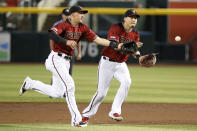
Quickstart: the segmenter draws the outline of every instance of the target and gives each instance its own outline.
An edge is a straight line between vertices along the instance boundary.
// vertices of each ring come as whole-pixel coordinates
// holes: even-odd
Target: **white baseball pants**
[[[71,114],[72,119],[71,121],[71,125],[74,125],[80,122],[82,118],[80,113],[76,104],[75,95],[75,87],[74,82],[72,78],[69,73],[70,63],[70,61],[62,57],[57,55],[57,53],[52,51],[46,60],[45,65],[47,70],[51,71],[52,72],[52,76],[53,82],[51,87],[51,85],[45,84],[43,82],[36,80],[32,80],[31,87],[30,86],[31,89],[43,94],[47,95],[53,98],[65,98],[67,102],[68,107]]]
[[[131,84],[131,80],[129,71],[127,66],[125,62],[121,63],[109,61],[109,59],[107,56],[105,61],[102,55],[98,68],[98,87],[96,92],[92,98],[92,99],[88,107],[83,110],[82,115],[85,117],[89,117],[89,118],[95,114],[96,114],[97,111],[99,106],[102,102],[104,98],[107,94],[108,90],[110,86],[111,81],[113,77],[119,81],[120,82],[120,86],[117,92],[112,105],[110,113],[116,113],[121,114],[121,107],[123,103],[126,98]]]

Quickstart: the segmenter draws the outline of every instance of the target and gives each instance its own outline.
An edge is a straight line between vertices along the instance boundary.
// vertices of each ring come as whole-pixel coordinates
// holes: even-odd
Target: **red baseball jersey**
[[[111,40],[116,41],[120,43],[124,43],[134,40],[137,42],[139,42],[139,32],[136,30],[135,29],[130,31],[129,32],[125,30],[122,24],[123,23],[118,23],[120,24],[116,24],[112,25],[109,31],[108,36],[108,40]],[[123,62],[127,61],[127,60],[129,56],[129,54],[126,55],[119,51],[114,50],[110,47],[105,47],[102,51],[102,53],[101,51],[102,56],[106,56],[113,60],[117,62]]]
[[[51,30],[55,32],[62,37],[67,40],[73,40],[77,42],[77,43],[82,39],[86,39],[92,42],[97,36],[89,27],[81,23],[76,26],[72,25],[68,19],[66,22],[62,22],[54,26],[49,30]],[[72,56],[74,54],[74,50],[65,44],[59,43],[55,43],[54,41],[53,47],[53,51],[55,52],[64,53]]]

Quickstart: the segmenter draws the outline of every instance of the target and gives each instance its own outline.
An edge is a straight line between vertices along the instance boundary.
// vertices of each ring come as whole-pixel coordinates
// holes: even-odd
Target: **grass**
[[[169,125],[157,125],[159,126],[151,125],[145,125],[147,126],[139,125],[123,125],[107,124],[93,125],[89,125],[86,127],[82,128],[74,127],[69,126],[71,125],[61,124],[0,124],[0,131],[39,131],[78,131],[104,131],[102,130],[109,131],[148,131],[195,131],[197,130],[197,126],[187,126]]]
[[[197,70],[197,66],[159,66],[151,68],[144,68],[137,66],[129,66],[129,68],[132,80],[132,84],[127,97],[126,102],[149,103],[197,103],[197,94],[196,96],[197,88],[197,83],[196,78]],[[51,79],[51,73],[46,70],[43,64],[0,64],[0,102],[57,102],[64,102],[64,99],[50,99],[46,96],[32,91],[27,92],[21,97],[18,96],[18,92],[21,85],[25,77],[29,75],[33,79],[37,79],[49,84]],[[76,98],[78,102],[89,102],[91,98],[95,92],[97,88],[97,65],[74,65],[73,77],[75,82],[76,90]],[[109,90],[104,102],[111,103],[119,86],[119,82],[113,79]]]
[[[129,68],[132,80],[132,85],[129,92],[127,97],[126,102],[149,103],[197,103],[197,83],[196,78],[197,70],[197,66],[158,66],[151,68],[144,68],[137,66],[129,66]],[[49,99],[48,97],[30,90],[21,97],[18,96],[18,92],[21,85],[25,77],[29,75],[33,79],[37,79],[49,84],[51,79],[51,73],[45,70],[44,64],[0,64],[0,102],[65,102],[65,99]],[[109,124],[105,124],[93,125],[89,124],[88,127],[82,128],[78,128],[72,127],[67,124],[0,124],[0,131],[46,131],[44,130],[51,131],[100,131],[104,130],[109,131],[164,131],[197,131],[197,126],[188,125],[127,125]],[[91,98],[95,92],[97,87],[97,65],[74,65],[73,77],[75,81],[76,91],[76,96],[77,102],[89,102]],[[110,103],[112,102],[119,85],[118,80],[113,80],[110,88],[108,92],[107,96],[104,101],[106,103]]]

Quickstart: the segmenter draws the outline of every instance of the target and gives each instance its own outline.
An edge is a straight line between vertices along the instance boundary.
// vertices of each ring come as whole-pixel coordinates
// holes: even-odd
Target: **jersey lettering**
[[[132,40],[130,40],[130,39],[122,36],[120,38],[120,43],[126,43]]]
[[[65,38],[72,39],[79,39],[80,38],[82,33],[80,32],[76,32],[66,31],[65,36]]]

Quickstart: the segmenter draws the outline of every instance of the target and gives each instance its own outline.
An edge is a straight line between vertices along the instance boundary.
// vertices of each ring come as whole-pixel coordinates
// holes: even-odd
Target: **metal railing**
[[[197,15],[197,9],[195,8],[159,8],[134,8],[139,14],[144,15]],[[29,7],[23,7],[25,8],[17,7],[1,7],[0,9],[0,13],[5,13],[9,12],[16,13],[33,14],[44,13],[59,14],[64,9],[62,8],[51,8],[43,7],[45,8]],[[89,11],[89,14],[113,14],[115,15],[120,14],[124,14],[125,11],[129,9],[130,8],[83,8]]]

